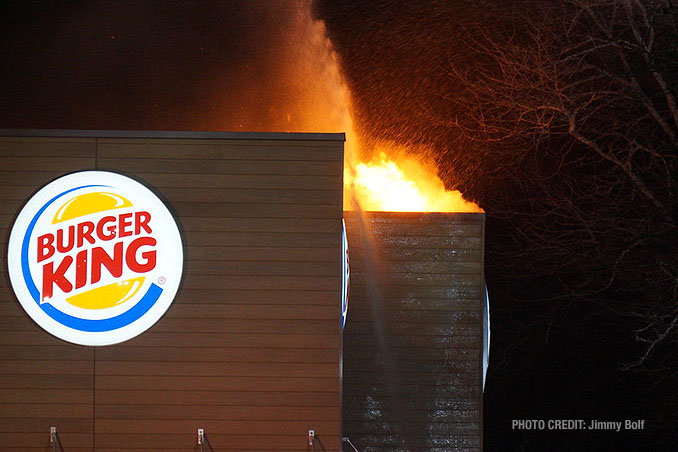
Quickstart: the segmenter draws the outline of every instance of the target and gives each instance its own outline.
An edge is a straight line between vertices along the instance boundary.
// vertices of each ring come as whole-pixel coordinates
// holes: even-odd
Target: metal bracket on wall
[[[52,448],[53,452],[56,452],[57,450],[58,439],[57,434],[57,430],[55,426],[50,426],[50,444],[52,444]]]
[[[202,452],[204,451],[205,440],[205,436],[204,429],[198,427],[197,432],[197,441],[201,451]]]

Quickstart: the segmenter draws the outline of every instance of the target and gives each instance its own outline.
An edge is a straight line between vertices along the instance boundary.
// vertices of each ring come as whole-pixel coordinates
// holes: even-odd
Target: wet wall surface
[[[361,452],[412,451],[477,451],[482,449],[482,366],[483,248],[484,216],[480,214],[367,213],[364,220],[354,212],[345,212],[351,271],[348,317],[343,336],[343,432]],[[344,450],[352,449],[345,443]]]

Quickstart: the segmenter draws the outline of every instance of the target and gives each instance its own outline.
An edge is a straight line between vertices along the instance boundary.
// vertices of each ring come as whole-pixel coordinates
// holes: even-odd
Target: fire
[[[285,109],[281,110],[274,105],[269,106],[269,120],[262,121],[253,116],[255,122],[244,121],[244,129],[322,132],[346,132],[344,184],[344,210],[353,210],[358,207],[363,210],[382,211],[463,212],[481,212],[480,207],[466,201],[458,191],[447,191],[439,178],[435,166],[421,163],[422,149],[408,149],[396,143],[370,143],[369,150],[364,145],[365,139],[357,133],[353,121],[353,100],[340,68],[339,58],[327,35],[324,22],[313,18],[311,11],[311,0],[294,3],[295,9],[289,33],[282,35],[276,54],[280,57],[272,69],[277,71],[275,79],[281,84],[277,90],[280,96],[276,103],[285,104]]]
[[[392,160],[388,160],[384,152],[380,156],[381,162],[359,163],[356,167],[354,179],[350,173],[345,175],[345,185],[355,193],[364,209],[368,210],[389,211],[406,211],[419,210],[421,206],[426,205],[427,200],[413,181],[407,179],[404,173]]]
[[[346,169],[344,173],[345,195],[345,210],[352,210],[353,204],[356,200],[362,210],[374,211],[433,212],[477,212],[481,211],[476,204],[464,200],[460,192],[446,190],[442,181],[437,177],[433,171],[417,161],[410,159],[406,159],[399,164],[387,156],[386,152],[381,152],[378,159],[373,159],[366,163],[360,162]]]

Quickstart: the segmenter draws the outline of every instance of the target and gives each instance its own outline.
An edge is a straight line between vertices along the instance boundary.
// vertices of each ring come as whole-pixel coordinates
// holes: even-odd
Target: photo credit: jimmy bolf
[[[538,419],[527,420],[513,419],[511,425],[513,430],[605,430],[619,432],[623,430],[643,430],[645,427],[645,420],[602,421],[598,420],[568,419],[548,419],[550,420]]]
[[[170,306],[179,287],[183,268],[183,248],[180,234],[174,218],[162,201],[146,187],[133,179],[116,173],[97,171],[85,171],[66,175],[44,186],[28,200],[17,217],[11,231],[8,249],[8,268],[12,287],[22,307],[35,322],[49,333],[66,341],[82,345],[99,346],[123,342],[144,332],[159,320]]]

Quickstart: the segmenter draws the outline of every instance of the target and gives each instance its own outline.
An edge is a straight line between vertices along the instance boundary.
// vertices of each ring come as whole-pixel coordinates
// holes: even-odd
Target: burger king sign
[[[86,171],[66,175],[46,185],[28,200],[16,219],[11,231],[8,249],[8,270],[13,290],[24,309],[35,322],[54,336],[73,343],[94,346],[115,344],[134,337],[151,327],[168,309],[178,289],[182,274],[183,256],[181,237],[173,217],[164,204],[145,186],[123,175],[108,172]]]

